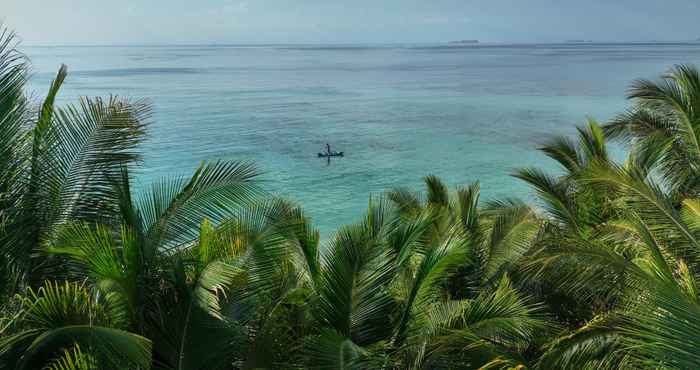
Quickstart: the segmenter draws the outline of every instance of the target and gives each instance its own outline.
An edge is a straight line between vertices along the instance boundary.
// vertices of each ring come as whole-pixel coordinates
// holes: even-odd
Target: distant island
[[[591,43],[594,41],[590,40],[583,40],[576,39],[572,40],[568,40],[565,42],[570,43]]]
[[[451,41],[448,43],[453,44],[474,44],[479,43],[479,40],[457,40],[455,41]]]

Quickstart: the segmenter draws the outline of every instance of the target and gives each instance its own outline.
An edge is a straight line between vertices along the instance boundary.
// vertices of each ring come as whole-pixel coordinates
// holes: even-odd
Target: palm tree
[[[166,314],[175,314],[163,308],[173,296],[190,303],[200,300],[204,291],[217,292],[226,284],[227,274],[211,281],[224,266],[204,259],[201,271],[195,275],[196,286],[190,286],[189,267],[175,261],[173,257],[195,244],[203,220],[218,224],[236,214],[260,192],[253,181],[258,172],[248,163],[218,162],[201,165],[190,179],[178,178],[155,183],[150,192],[132,196],[128,169],[141,157],[135,149],[142,139],[149,108],[147,104],[117,98],[101,99],[82,99],[79,106],[54,107],[55,97],[66,76],[66,67],[61,68],[36,118],[32,118],[31,107],[21,93],[27,72],[24,58],[12,47],[13,34],[3,31],[0,46],[0,85],[3,91],[0,118],[3,156],[1,165],[2,175],[0,246],[3,258],[3,278],[11,277],[12,291],[22,291],[22,285],[28,285],[27,295],[36,298],[49,289],[43,286],[36,295],[32,287],[48,277],[89,283],[89,299],[102,301],[120,321],[119,329],[155,337]],[[75,341],[75,347],[44,348],[55,355],[58,349],[64,350],[65,358],[57,363],[93,361],[104,367],[108,363],[95,354],[93,345],[80,345],[81,332],[66,330],[61,336],[64,341]],[[16,300],[3,299],[3,311],[21,317],[27,315],[27,304],[17,304]],[[23,326],[2,322],[11,338],[21,334]],[[74,307],[58,306],[68,315],[84,306]],[[81,295],[68,288],[66,302],[77,303],[69,297]],[[183,368],[183,356],[179,354],[173,368]],[[15,361],[31,355],[17,349]],[[166,354],[159,350],[155,355],[169,361]],[[185,303],[175,307],[195,307]]]
[[[698,359],[685,344],[698,333],[695,324],[699,297],[695,287],[698,277],[698,211],[693,169],[697,163],[693,147],[695,119],[693,113],[700,102],[697,98],[697,71],[692,67],[678,66],[659,83],[640,81],[634,83],[630,97],[638,100],[635,109],[602,128],[609,137],[627,139],[631,147],[627,161],[622,165],[598,158],[580,166],[565,166],[569,172],[560,180],[534,181],[533,171],[521,171],[519,176],[536,186],[557,229],[576,230],[571,232],[556,231],[543,246],[542,252],[533,258],[532,266],[537,266],[540,278],[548,281],[593,309],[592,316],[579,328],[568,331],[548,345],[538,365],[544,368],[638,368],[642,367],[693,368],[699,365]],[[579,222],[577,209],[595,207],[606,217],[597,217],[591,222]],[[544,150],[563,164],[575,163],[559,153],[579,151],[549,149]],[[589,197],[580,197],[580,189],[595,189],[598,199],[594,205]],[[591,232],[580,233],[582,223]],[[602,299],[604,305],[593,303]]]
[[[502,365],[523,363],[525,359],[519,357],[537,331],[548,326],[539,305],[512,286],[506,275],[534,242],[539,226],[530,209],[516,202],[495,204],[487,211],[478,210],[478,185],[457,191],[455,199],[449,194],[445,185],[436,177],[427,177],[427,200],[422,202],[419,195],[400,189],[390,192],[387,197],[390,201],[371,201],[367,216],[362,222],[341,229],[327,246],[320,275],[313,290],[318,294],[314,309],[322,327],[320,332],[309,339],[307,354],[311,365],[321,368],[410,368],[455,367],[477,368],[495,361]]]
[[[214,236],[213,226],[233,217],[259,193],[252,180],[257,174],[251,165],[233,162],[217,162],[202,165],[189,180],[181,179],[167,180],[154,184],[152,190],[141,195],[138,201],[132,201],[127,170],[123,168],[122,181],[116,182],[122,222],[116,234],[110,226],[80,222],[69,223],[60,228],[46,251],[49,255],[62,256],[68,267],[67,275],[57,271],[53,274],[73,280],[88,281],[98,294],[103,295],[114,305],[122,307],[130,330],[154,339],[154,355],[163,368],[182,369],[212,368],[213,364],[225,365],[235,343],[237,327],[224,319],[219,302],[219,296],[229,290],[238,272],[230,259],[240,252],[236,250],[232,239],[222,240]],[[216,358],[202,356],[196,344],[207,343],[208,348],[218,348],[211,352]],[[259,258],[265,265],[277,261],[268,255]],[[239,249],[249,247],[238,239]],[[213,339],[218,331],[220,348]]]
[[[86,288],[75,283],[55,283],[47,282],[35,292],[31,287],[27,296],[22,299],[20,313],[9,321],[0,331],[0,364],[3,368],[34,369],[73,363],[92,365],[107,369],[140,368],[149,368],[151,360],[151,341],[141,336],[127,332],[118,307],[96,298]],[[81,349],[89,350],[84,353]],[[82,368],[96,368],[90,366]]]
[[[530,361],[521,356],[527,350],[537,331],[547,329],[549,325],[543,315],[543,307],[537,303],[525,292],[512,285],[508,276],[515,273],[521,260],[527,258],[539,237],[541,223],[531,208],[516,200],[489,201],[484,208],[479,208],[479,183],[458,190],[452,197],[443,182],[433,176],[425,178],[427,188],[425,201],[405,190],[395,190],[388,195],[397,204],[400,218],[418,220],[425,214],[432,226],[426,229],[428,241],[444,243],[457,234],[463,239],[456,249],[462,257],[444,279],[440,287],[428,286],[426,294],[413,309],[421,314],[415,317],[414,332],[407,348],[420,355],[412,359],[413,367],[471,367],[488,366],[499,367],[521,365]],[[425,264],[419,264],[416,273],[419,277]],[[424,263],[431,260],[427,255]]]
[[[82,98],[78,104],[61,108],[55,107],[55,100],[67,75],[66,66],[60,68],[41,106],[36,111],[23,93],[27,72],[26,59],[14,49],[14,35],[3,28],[0,32],[0,155],[0,241],[0,253],[2,257],[3,285],[15,292],[21,282],[40,283],[44,274],[40,272],[53,262],[35,254],[43,243],[51,238],[57,227],[69,220],[82,220],[91,222],[112,219],[116,214],[117,195],[111,183],[122,168],[135,162],[140,157],[135,149],[143,138],[144,124],[150,113],[150,107],[143,101],[135,101],[114,97],[105,100]]]
[[[24,369],[231,369],[235,368],[432,369],[440,368],[515,369],[699,368],[700,361],[695,347],[700,338],[700,203],[697,167],[700,159],[700,73],[692,66],[677,66],[658,82],[636,81],[629,95],[637,105],[629,112],[603,127],[592,120],[578,130],[578,140],[558,136],[539,148],[562,167],[556,175],[536,169],[520,169],[514,175],[532,185],[539,197],[539,209],[513,199],[481,202],[478,182],[453,192],[436,176],[426,176],[424,194],[397,188],[370,203],[361,221],[341,228],[325,243],[301,208],[294,203],[264,195],[257,184],[258,172],[250,163],[222,161],[201,164],[190,177],[166,178],[139,192],[132,191],[130,173],[141,157],[137,146],[143,140],[150,110],[147,103],[117,98],[82,98],[78,104],[59,107],[54,103],[67,74],[62,66],[38,108],[23,94],[28,71],[26,59],[16,51],[13,33],[0,29],[0,274],[0,367]],[[630,148],[626,162],[618,163],[610,156],[606,138],[623,139]]]
[[[657,169],[664,180],[662,184],[670,189],[677,202],[685,198],[698,196],[700,188],[700,179],[698,165],[700,161],[700,114],[698,110],[700,103],[700,74],[696,67],[688,65],[678,65],[662,76],[661,81],[639,80],[632,84],[628,96],[635,104],[633,108],[604,127],[605,133],[612,138],[619,139],[632,146],[632,152],[647,169]]]
[[[650,223],[648,214],[642,215],[642,211],[650,211],[645,204],[636,209],[634,192],[626,205],[631,208],[625,217],[616,220],[602,242],[582,241],[564,248],[552,248],[543,252],[538,261],[550,263],[563,261],[574,262],[579,276],[557,274],[549,275],[559,286],[573,294],[579,291],[577,287],[584,284],[589,285],[588,277],[602,268],[614,271],[619,278],[618,300],[614,306],[598,312],[596,317],[579,329],[565,335],[551,344],[542,359],[542,367],[583,368],[587,366],[619,368],[624,365],[633,368],[661,365],[671,368],[695,368],[700,362],[685,344],[699,334],[696,326],[700,300],[696,286],[698,276],[690,261],[696,260],[699,250],[693,246],[697,237],[697,225],[700,215],[695,208],[697,200],[686,201],[677,220],[678,239],[669,236],[675,231],[662,218],[659,223]],[[640,186],[639,184],[627,183],[621,186]],[[685,230],[690,233],[683,236],[679,230]]]

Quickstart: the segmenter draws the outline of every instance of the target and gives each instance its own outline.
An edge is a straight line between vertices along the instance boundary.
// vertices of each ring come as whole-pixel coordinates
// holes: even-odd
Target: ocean
[[[29,86],[36,98],[42,97],[61,62],[69,66],[69,76],[59,98],[60,103],[74,102],[78,96],[106,96],[111,94],[151,100],[155,112],[143,150],[145,159],[136,177],[136,187],[142,189],[162,177],[190,174],[201,161],[220,159],[254,161],[263,172],[263,186],[272,193],[300,202],[325,237],[342,225],[361,218],[370,198],[398,185],[421,191],[423,176],[437,174],[454,188],[480,180],[484,199],[503,197],[533,198],[528,187],[510,175],[515,168],[536,166],[556,171],[556,166],[534,148],[552,135],[571,135],[589,116],[603,122],[628,108],[624,91],[636,78],[655,78],[676,63],[700,63],[700,43],[634,44],[462,45],[272,45],[102,46],[21,46],[21,50],[31,58],[33,75]],[[323,159],[316,157],[327,143],[346,154],[344,158]]]

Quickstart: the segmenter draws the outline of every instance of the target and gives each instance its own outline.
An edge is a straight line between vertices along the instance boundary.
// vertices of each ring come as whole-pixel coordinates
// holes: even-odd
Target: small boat
[[[344,152],[338,152],[334,151],[329,153],[325,152],[321,153],[321,152],[318,153],[318,157],[342,157],[344,156]]]

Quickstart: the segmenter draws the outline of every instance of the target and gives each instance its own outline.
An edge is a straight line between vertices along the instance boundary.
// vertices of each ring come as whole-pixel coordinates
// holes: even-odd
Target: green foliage
[[[151,342],[146,338],[118,329],[110,314],[111,308],[108,304],[99,302],[84,288],[75,283],[47,283],[36,291],[28,289],[27,297],[23,299],[22,310],[3,330],[3,336],[0,342],[0,364],[7,368],[28,369],[40,368],[54,361],[67,360],[65,350],[74,346],[88,348],[94,362],[98,363],[100,367],[113,369],[150,366]]]
[[[191,176],[159,180],[142,192],[132,193],[130,173],[137,164],[151,109],[145,102],[118,98],[82,98],[77,105],[57,106],[55,101],[68,74],[62,65],[42,102],[34,103],[24,95],[28,61],[16,49],[13,33],[0,29],[0,367],[24,369],[251,369],[266,368],[371,369],[603,369],[624,368],[683,369],[700,367],[696,346],[700,339],[700,144],[700,73],[692,66],[676,66],[659,81],[636,81],[629,92],[634,108],[603,126],[591,119],[578,130],[577,138],[555,137],[538,148],[562,167],[556,175],[534,168],[517,170],[514,176],[530,184],[539,198],[534,207],[514,199],[481,201],[478,182],[453,190],[437,176],[426,176],[424,193],[398,188],[370,201],[367,212],[358,222],[342,227],[325,242],[299,205],[265,194],[258,185],[258,170],[249,163],[222,161],[201,164]],[[627,161],[617,164],[609,154],[607,139],[619,140],[629,148]]]

